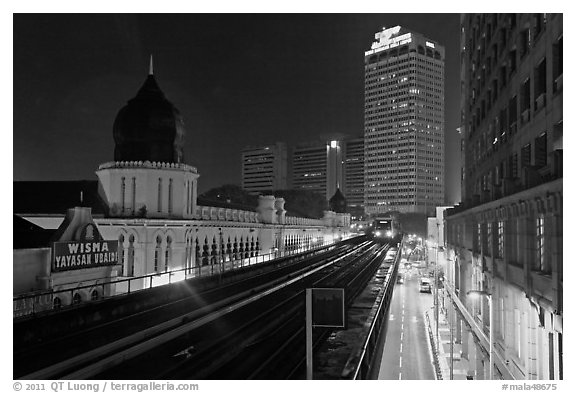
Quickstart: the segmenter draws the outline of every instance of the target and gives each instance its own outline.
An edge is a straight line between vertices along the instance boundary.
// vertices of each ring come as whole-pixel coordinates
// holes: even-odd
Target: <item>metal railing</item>
[[[425,313],[426,327],[432,349],[433,361],[436,376],[438,380],[442,380],[443,377],[439,360],[439,350],[438,346],[441,345],[435,339],[430,320],[429,315],[427,310]]]

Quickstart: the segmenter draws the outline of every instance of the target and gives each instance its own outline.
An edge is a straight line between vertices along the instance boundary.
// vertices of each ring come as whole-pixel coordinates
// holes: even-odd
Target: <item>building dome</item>
[[[347,209],[347,203],[346,199],[338,187],[334,195],[330,198],[329,202],[330,210],[335,212],[338,213],[345,213]]]
[[[143,161],[177,163],[183,163],[183,156],[184,136],[185,132],[183,120],[179,112],[172,103],[168,101],[155,80],[154,76],[151,71],[146,80],[135,97],[128,101],[127,105],[122,108],[116,117],[113,128],[113,133],[115,144],[114,161]]]

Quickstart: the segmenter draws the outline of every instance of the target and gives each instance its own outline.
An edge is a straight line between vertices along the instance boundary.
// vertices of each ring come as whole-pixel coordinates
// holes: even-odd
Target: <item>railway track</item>
[[[305,379],[306,375],[304,308],[304,293],[300,294],[300,312],[287,322],[286,328],[281,332],[284,334],[272,335],[258,345],[251,348],[240,357],[245,361],[234,363],[242,365],[234,370],[231,366],[220,371],[210,377],[216,379]],[[390,248],[380,246],[375,251],[373,257],[359,259],[355,264],[332,275],[325,277],[317,282],[312,286],[346,287],[346,305],[350,305],[379,267],[386,252]],[[313,333],[313,348],[317,348],[334,330],[323,328],[317,328]]]
[[[190,330],[198,329],[219,318],[218,314],[227,314],[247,306],[258,296],[269,291],[274,292],[287,282],[299,280],[301,276],[306,275],[339,258],[342,253],[348,253],[366,247],[366,243],[357,244],[351,242],[335,246],[326,253],[297,261],[287,258],[287,262],[276,269],[209,290],[198,293],[192,292],[185,298],[87,329],[80,329],[68,335],[37,344],[20,350],[15,348],[14,355],[14,378],[31,379],[64,378],[88,378],[107,369],[182,335],[189,335]]]
[[[245,379],[249,378],[274,379],[290,377],[299,369],[300,355],[304,356],[303,338],[304,314],[304,288],[312,286],[341,286],[347,288],[347,302],[351,302],[357,293],[361,291],[380,264],[385,247],[366,242],[359,248],[331,262],[313,272],[244,307],[215,320],[173,340],[118,367],[99,374],[96,378],[110,379],[119,378],[138,379],[144,375],[151,379]],[[328,331],[317,331],[314,338],[317,344],[327,335]],[[286,361],[286,353],[297,353],[293,360]],[[283,350],[290,347],[290,351]]]

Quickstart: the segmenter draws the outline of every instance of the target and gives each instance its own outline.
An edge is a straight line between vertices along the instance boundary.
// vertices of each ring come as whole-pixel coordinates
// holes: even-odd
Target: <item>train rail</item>
[[[152,379],[211,379],[282,378],[291,377],[296,374],[304,354],[303,340],[304,288],[312,286],[342,286],[347,288],[347,302],[351,302],[380,264],[380,257],[386,248],[372,243],[366,243],[362,247],[336,259],[306,276],[277,290],[270,296],[264,296],[248,306],[217,319],[171,341],[152,351],[135,358],[131,362],[123,363],[121,368],[110,368],[96,378],[137,378],[143,374]],[[328,331],[318,331],[315,335],[315,344],[327,336]],[[286,354],[298,353],[293,360],[287,361]],[[283,351],[288,346],[291,351]],[[273,366],[280,364],[281,368]]]
[[[256,275],[230,284],[199,293],[191,293],[189,297],[125,317],[118,320],[87,329],[81,329],[67,336],[45,342],[20,350],[15,349],[14,360],[14,373],[16,378],[31,379],[64,378],[86,378],[102,372],[129,359],[136,357],[180,336],[187,336],[190,331],[208,325],[222,316],[249,305],[258,299],[266,296],[321,269],[339,259],[342,253],[349,253],[367,247],[366,243],[357,244],[347,243],[335,247],[327,253],[298,261],[292,261],[274,270]],[[103,343],[100,337],[105,337],[109,340]]]

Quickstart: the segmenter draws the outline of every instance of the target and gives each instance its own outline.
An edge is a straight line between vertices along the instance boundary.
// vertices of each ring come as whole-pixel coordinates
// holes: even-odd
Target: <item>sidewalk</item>
[[[451,346],[450,342],[451,340],[450,326],[447,321],[446,310],[441,309],[438,316],[438,339],[440,342],[440,346],[436,342],[436,326],[433,308],[428,312],[430,326],[434,342],[434,346],[438,351],[438,361],[441,375],[443,380],[450,380]],[[462,347],[461,344],[454,343],[452,348],[453,352],[453,380],[465,380],[469,369],[468,361],[460,356]]]

